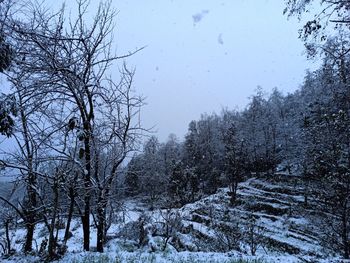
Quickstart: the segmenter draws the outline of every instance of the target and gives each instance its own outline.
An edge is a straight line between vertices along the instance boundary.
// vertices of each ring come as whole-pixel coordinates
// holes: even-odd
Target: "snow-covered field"
[[[339,255],[333,255],[322,247],[318,239],[317,232],[309,221],[303,215],[304,211],[298,206],[302,199],[297,190],[287,185],[283,188],[278,184],[258,179],[250,179],[240,185],[238,193],[240,204],[234,207],[229,206],[228,188],[219,189],[216,194],[207,197],[179,209],[167,210],[156,209],[151,212],[140,199],[126,200],[123,205],[123,209],[118,215],[115,221],[108,230],[108,241],[105,248],[105,253],[83,252],[82,243],[82,228],[79,219],[74,219],[71,226],[72,237],[67,241],[67,254],[58,262],[209,262],[287,262],[344,262],[339,259]],[[25,229],[18,227],[11,235],[12,246],[17,251],[21,251],[25,234]],[[47,235],[46,229],[43,224],[38,224],[35,233],[34,248],[38,251],[42,242]],[[17,262],[40,262],[39,258],[18,255],[8,259],[2,259],[2,262],[12,263]],[[147,239],[141,246],[138,237],[138,232],[140,218],[144,219]],[[96,243],[96,229],[91,226],[91,244],[93,250]],[[255,238],[256,252],[252,254],[251,244],[249,238]],[[165,234],[164,227],[167,223],[170,231]],[[253,236],[246,235],[250,230],[255,231]],[[64,228],[59,233],[59,240],[64,234]],[[239,233],[230,231],[237,228]],[[170,238],[166,241],[167,234]]]
[[[250,256],[232,252],[228,253],[193,252],[172,252],[170,251],[150,253],[146,252],[135,252],[117,251],[113,252],[109,251],[104,253],[98,254],[91,252],[69,253],[61,259],[54,262],[69,263],[79,263],[77,262],[87,263],[91,262],[104,263],[131,262],[136,263],[197,263],[264,263],[286,263],[309,262],[332,263],[345,263],[348,261],[344,261],[339,258],[328,258],[315,260],[314,258],[302,257],[298,257],[287,255],[268,255]],[[10,259],[3,259],[2,263],[24,263],[28,262],[33,263],[42,262],[37,257],[25,256],[17,256]]]

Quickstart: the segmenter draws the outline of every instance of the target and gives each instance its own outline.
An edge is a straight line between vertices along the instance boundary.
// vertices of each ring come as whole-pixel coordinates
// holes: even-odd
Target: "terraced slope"
[[[185,227],[188,231],[184,244],[192,243],[196,250],[207,251],[220,250],[224,252],[234,249],[249,253],[259,249],[267,253],[271,251],[302,256],[322,256],[317,228],[306,218],[310,211],[304,207],[304,198],[301,194],[302,190],[297,185],[298,177],[280,176],[272,178],[266,177],[249,179],[239,185],[237,206],[232,207],[229,203],[228,188],[220,189],[217,193],[192,204],[187,205],[180,209]],[[189,242],[189,233],[191,238]]]

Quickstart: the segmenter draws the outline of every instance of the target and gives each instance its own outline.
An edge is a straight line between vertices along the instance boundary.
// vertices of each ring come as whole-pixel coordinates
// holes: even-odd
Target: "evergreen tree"
[[[244,139],[239,139],[238,134],[237,127],[232,119],[228,128],[225,132],[223,138],[225,146],[225,172],[227,180],[230,190],[229,195],[230,193],[230,201],[231,205],[235,205],[237,195],[238,183],[242,181],[245,172],[247,159],[246,152],[246,144]]]
[[[181,162],[179,162],[173,161],[172,166],[172,170],[169,185],[169,192],[175,205],[184,205],[186,202],[186,197],[187,179],[184,173],[183,166]]]
[[[126,196],[134,196],[140,193],[140,174],[142,170],[142,167],[140,167],[140,159],[139,157],[135,155],[130,161],[127,167],[127,169],[125,177],[125,183],[124,181],[125,187],[125,192]]]

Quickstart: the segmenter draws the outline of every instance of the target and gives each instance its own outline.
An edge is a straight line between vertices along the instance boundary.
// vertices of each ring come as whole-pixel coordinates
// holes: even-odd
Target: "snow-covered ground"
[[[108,230],[108,240],[104,253],[83,252],[83,241],[82,228],[79,219],[74,219],[71,225],[72,236],[67,243],[67,254],[58,262],[208,262],[303,262],[344,262],[339,259],[339,255],[332,255],[321,246],[316,231],[300,209],[303,200],[298,191],[289,185],[282,186],[279,184],[259,179],[251,179],[240,184],[238,194],[240,202],[233,208],[229,204],[228,188],[219,189],[217,193],[185,206],[179,209],[167,210],[149,210],[140,199],[128,200],[124,202],[122,211],[118,215],[116,221]],[[12,246],[17,251],[21,251],[25,234],[25,229],[19,227],[11,233]],[[47,233],[44,224],[38,224],[35,233],[34,249],[38,250]],[[140,246],[137,234],[140,217],[144,218],[148,241]],[[2,259],[2,262],[40,262],[39,258],[18,255],[9,259]],[[171,238],[165,247],[164,226],[165,222],[174,229],[169,234]],[[91,227],[91,246],[96,245],[96,229]],[[257,249],[253,257],[249,238],[255,238]],[[258,231],[252,236],[247,235],[252,226]],[[64,229],[59,231],[59,238],[63,239]],[[236,242],[233,249],[227,242]],[[236,226],[240,233],[230,231]],[[250,224],[253,217],[254,226]]]
[[[137,263],[216,263],[291,263],[308,262],[331,263],[345,263],[348,261],[344,261],[339,258],[328,258],[315,260],[314,258],[302,257],[304,258],[287,255],[272,255],[250,256],[232,252],[228,253],[193,252],[169,252],[171,251],[150,253],[144,252],[109,251],[104,253],[99,254],[91,252],[69,253],[59,260],[53,262],[68,263],[92,263],[90,262],[105,263],[130,262]],[[0,262],[7,263],[37,263],[42,261],[36,257],[22,255],[24,256],[17,256],[10,259],[4,259]]]

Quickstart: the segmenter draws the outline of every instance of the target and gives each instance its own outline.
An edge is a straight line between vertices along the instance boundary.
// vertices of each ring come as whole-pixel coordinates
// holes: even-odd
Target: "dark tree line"
[[[182,142],[171,135],[166,143],[159,143],[155,137],[151,137],[145,144],[143,153],[133,156],[127,168],[125,182],[127,195],[135,195],[141,193],[149,195],[153,192],[152,187],[158,191],[157,195],[165,195],[173,197],[175,203],[182,204],[195,200],[204,194],[214,193],[220,187],[229,185],[232,196],[232,203],[234,203],[237,189],[237,183],[249,176],[267,173],[273,175],[276,171],[290,173],[300,168],[293,158],[298,158],[297,149],[298,138],[296,134],[300,131],[299,117],[303,109],[298,105],[299,109],[289,106],[298,100],[297,94],[284,96],[276,89],[267,99],[259,88],[257,94],[251,97],[251,101],[246,109],[240,112],[236,111],[223,110],[221,114],[202,115],[200,120],[190,122],[187,134]],[[150,145],[152,145],[152,154],[150,154]],[[146,186],[153,180],[149,187]],[[294,148],[295,154],[291,153]]]

